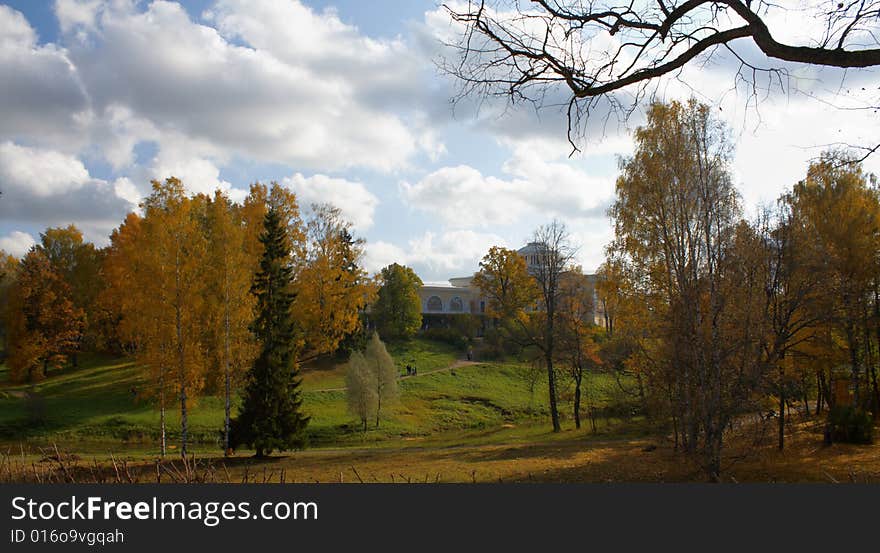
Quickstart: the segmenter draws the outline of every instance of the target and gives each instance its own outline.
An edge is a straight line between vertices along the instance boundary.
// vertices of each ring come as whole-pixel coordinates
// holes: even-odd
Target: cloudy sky
[[[434,61],[445,54],[441,42],[456,32],[434,0],[196,0],[179,2],[119,0],[0,1],[0,248],[21,255],[46,227],[74,223],[99,245],[148,190],[151,178],[181,177],[192,192],[209,192],[218,187],[241,199],[251,182],[275,180],[297,192],[303,205],[325,200],[340,206],[368,242],[367,266],[371,271],[393,261],[409,264],[428,282],[471,272],[490,245],[520,246],[536,226],[558,217],[571,228],[585,269],[597,267],[612,231],[604,212],[612,198],[618,156],[631,153],[629,130],[641,121],[639,112],[626,124],[593,125],[585,134],[580,154],[570,158],[563,115],[553,107],[541,111],[491,102],[451,104],[456,86],[437,71]],[[734,175],[747,207],[770,201],[802,176],[808,163],[827,143],[877,143],[878,115],[839,107],[859,107],[878,96],[877,71],[843,72],[790,66],[790,75],[757,102],[737,83],[734,57],[719,55],[657,88],[661,98],[683,98],[695,93],[728,121],[738,144]],[[778,16],[789,40],[808,40],[817,22],[797,10]],[[740,55],[765,63],[746,43],[735,47]],[[867,166],[880,173],[876,157]]]

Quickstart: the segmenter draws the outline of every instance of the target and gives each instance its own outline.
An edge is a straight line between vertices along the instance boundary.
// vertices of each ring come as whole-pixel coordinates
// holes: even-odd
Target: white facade
[[[486,300],[482,296],[480,290],[473,285],[473,276],[451,278],[448,282],[434,283],[427,283],[420,289],[420,296],[423,315],[484,314],[486,309]],[[536,268],[541,264],[541,254],[540,248],[536,243],[530,243],[516,252],[525,259],[530,274],[536,274]],[[593,288],[594,319],[597,325],[604,325],[604,319],[599,306],[599,302],[595,290],[596,274],[586,275],[587,285]]]

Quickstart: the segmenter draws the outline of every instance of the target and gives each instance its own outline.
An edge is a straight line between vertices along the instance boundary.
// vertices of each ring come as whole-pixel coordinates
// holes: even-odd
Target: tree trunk
[[[230,447],[230,423],[231,401],[230,355],[230,321],[228,303],[229,299],[227,294],[227,302],[225,314],[225,394],[224,433],[224,455],[228,455]]]
[[[574,417],[576,429],[580,429],[581,427],[580,411],[581,395],[581,388],[582,376],[578,376],[576,379],[576,384],[574,400]]]
[[[160,405],[160,422],[161,444],[161,456],[164,458],[166,454],[166,410],[165,387],[165,368],[160,368],[160,391],[159,395]]]
[[[782,365],[782,361],[780,359],[779,376],[779,402],[778,425],[778,448],[780,451],[784,450],[785,440],[785,412],[786,400],[784,376],[784,368]]]
[[[557,403],[556,392],[555,371],[554,373],[552,358],[548,355],[546,359],[548,374],[548,386],[553,432],[560,432],[561,428]]]
[[[187,454],[188,432],[187,394],[186,389],[185,356],[185,351],[183,343],[181,314],[178,306],[176,323],[177,337],[178,363],[179,393],[181,416],[181,455],[185,458]]]

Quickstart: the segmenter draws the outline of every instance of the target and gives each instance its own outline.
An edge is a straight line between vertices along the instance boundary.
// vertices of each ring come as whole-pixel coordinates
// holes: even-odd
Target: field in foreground
[[[370,483],[515,483],[701,482],[706,479],[696,464],[661,441],[646,437],[610,438],[573,430],[554,435],[533,429],[525,442],[523,434],[501,429],[490,443],[480,443],[480,436],[472,435],[456,446],[431,441],[420,445],[379,448],[316,449],[259,460],[249,457],[224,458],[217,456],[183,460],[148,460],[135,456],[89,458],[73,456],[50,449],[44,456],[22,455],[8,450],[0,454],[0,481],[57,482],[129,482]],[[823,445],[814,424],[804,423],[790,436],[787,451],[778,452],[771,438],[756,446],[740,440],[726,458],[722,482],[787,482],[880,483],[880,446]]]
[[[62,372],[33,387],[0,385],[0,481],[154,481],[419,482],[669,482],[704,481],[703,471],[692,460],[672,450],[669,438],[638,419],[617,418],[630,407],[612,378],[598,376],[589,382],[599,417],[598,431],[574,430],[567,410],[562,434],[550,433],[542,379],[533,390],[525,377],[526,367],[516,363],[462,363],[451,348],[419,340],[392,348],[398,363],[418,365],[420,376],[401,380],[401,401],[384,415],[380,428],[362,435],[355,420],[346,411],[341,368],[330,364],[305,371],[304,404],[312,419],[309,429],[310,449],[257,461],[246,451],[224,460],[216,443],[222,420],[222,400],[218,397],[201,398],[191,413],[195,458],[183,463],[171,448],[165,461],[157,462],[158,415],[154,405],[133,394],[144,386],[139,369],[130,359],[84,358],[79,369]],[[746,422],[728,450],[724,468],[724,480],[737,482],[852,481],[880,482],[880,446],[822,445],[820,423],[807,420],[792,426],[786,452],[775,451],[772,421]],[[169,422],[169,443],[175,443],[178,420],[172,410]]]

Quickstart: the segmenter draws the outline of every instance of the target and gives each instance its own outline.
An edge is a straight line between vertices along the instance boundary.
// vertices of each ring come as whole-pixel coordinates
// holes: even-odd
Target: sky
[[[340,208],[367,243],[365,266],[372,272],[394,261],[412,266],[425,281],[434,282],[472,273],[490,246],[523,246],[536,227],[557,218],[567,225],[585,271],[598,267],[613,233],[606,212],[613,199],[619,157],[632,154],[631,131],[644,120],[638,109],[628,121],[589,126],[574,156],[566,138],[566,116],[554,107],[510,106],[499,100],[452,102],[458,84],[438,70],[437,61],[453,54],[442,45],[457,32],[443,9],[431,0],[196,0],[183,2],[119,0],[0,1],[0,249],[21,256],[47,227],[75,223],[91,241],[104,246],[110,233],[149,191],[151,179],[179,176],[191,192],[225,191],[234,199],[243,199],[250,183],[276,181],[296,192],[303,207],[327,201]],[[877,98],[880,81],[876,70],[842,71],[790,65],[786,78],[770,87],[760,82],[757,102],[737,78],[736,58],[718,51],[710,62],[690,65],[680,76],[657,83],[658,99],[699,98],[727,123],[738,145],[732,171],[748,214],[798,181],[826,144],[877,144],[878,115],[852,108]],[[797,9],[771,16],[783,39],[808,43],[819,22]],[[736,53],[760,64],[768,63],[751,45],[734,43]],[[866,169],[880,173],[877,155],[866,162]]]

